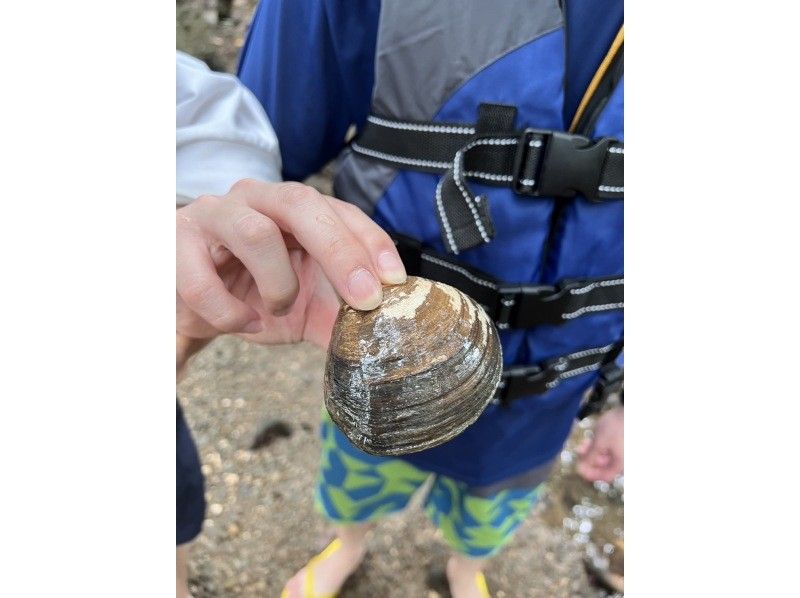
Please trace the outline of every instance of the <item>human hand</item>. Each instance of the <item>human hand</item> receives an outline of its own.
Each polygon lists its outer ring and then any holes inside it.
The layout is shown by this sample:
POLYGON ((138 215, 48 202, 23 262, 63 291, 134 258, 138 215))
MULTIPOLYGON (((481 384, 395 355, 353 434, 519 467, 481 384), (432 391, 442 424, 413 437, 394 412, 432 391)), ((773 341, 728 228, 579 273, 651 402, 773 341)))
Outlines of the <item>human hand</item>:
POLYGON ((312 188, 298 183, 267 183, 251 180, 237 182, 224 196, 203 196, 176 211, 177 302, 176 307, 177 332, 189 338, 210 338, 222 333, 235 333, 257 342, 268 344, 308 340, 323 346, 327 344, 339 304, 338 296, 356 309, 368 310, 377 307, 382 299, 381 283, 398 284, 405 280, 406 274, 393 242, 383 230, 355 206, 320 194, 312 188))
POLYGON ((600 415, 595 424, 593 437, 584 441, 578 449, 577 472, 588 481, 600 481, 611 482, 624 471, 624 407, 616 407, 600 415))

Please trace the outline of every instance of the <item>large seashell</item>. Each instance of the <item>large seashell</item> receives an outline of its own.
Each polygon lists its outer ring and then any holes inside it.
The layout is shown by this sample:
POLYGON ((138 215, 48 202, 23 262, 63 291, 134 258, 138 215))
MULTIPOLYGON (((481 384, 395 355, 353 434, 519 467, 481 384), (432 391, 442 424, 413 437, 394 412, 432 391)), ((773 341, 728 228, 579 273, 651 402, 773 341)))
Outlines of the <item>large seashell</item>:
POLYGON ((384 301, 377 309, 365 313, 344 305, 337 316, 328 352, 324 388, 325 404, 332 418, 353 444, 366 452, 377 455, 400 455, 434 447, 456 436, 476 420, 493 396, 502 372, 502 353, 496 329, 484 311, 468 296, 445 284, 410 276, 405 284, 384 288, 384 301))

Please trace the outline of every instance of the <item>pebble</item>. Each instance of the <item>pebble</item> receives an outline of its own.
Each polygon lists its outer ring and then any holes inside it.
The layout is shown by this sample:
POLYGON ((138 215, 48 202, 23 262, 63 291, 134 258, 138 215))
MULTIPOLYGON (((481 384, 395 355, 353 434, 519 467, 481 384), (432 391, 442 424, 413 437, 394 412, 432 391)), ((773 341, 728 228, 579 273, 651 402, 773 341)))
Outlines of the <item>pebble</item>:
POLYGON ((212 503, 209 507, 208 509, 210 514, 216 516, 220 515, 223 511, 223 507, 221 504, 217 503, 212 503))

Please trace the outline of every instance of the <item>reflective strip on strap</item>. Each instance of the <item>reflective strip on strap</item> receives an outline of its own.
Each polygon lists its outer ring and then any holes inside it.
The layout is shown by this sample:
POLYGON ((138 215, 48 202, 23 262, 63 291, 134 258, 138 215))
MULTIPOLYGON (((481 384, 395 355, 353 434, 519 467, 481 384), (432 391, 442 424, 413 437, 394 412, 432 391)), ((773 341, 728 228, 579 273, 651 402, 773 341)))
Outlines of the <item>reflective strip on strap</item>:
POLYGON ((620 276, 587 279, 563 280, 557 286, 543 285, 509 285, 473 267, 458 263, 443 255, 422 247, 418 241, 404 235, 391 233, 408 273, 449 284, 467 294, 485 309, 499 329, 526 328, 542 324, 560 324, 585 315, 623 309, 624 289, 624 279, 620 276))
POLYGON ((511 123, 516 110, 508 106, 481 104, 477 126, 467 124, 399 121, 372 115, 351 147, 356 154, 391 165, 396 168, 443 174, 435 192, 436 215, 447 251, 452 254, 490 242, 495 234, 487 198, 473 193, 466 181, 473 177, 488 185, 511 187, 520 196, 570 198, 580 194, 593 201, 618 200, 624 197, 624 145, 610 137, 594 141, 586 137, 557 131, 527 129, 523 131, 493 130, 497 123, 511 123))
POLYGON ((614 361, 622 349, 624 343, 620 342, 599 347, 586 349, 548 360, 536 365, 512 367, 503 372, 503 376, 494 401, 496 403, 507 403, 527 396, 543 394, 569 378, 597 370, 614 361))
POLYGON ((354 152, 389 164, 397 168, 442 173, 453 168, 457 151, 465 153, 463 177, 480 179, 487 184, 499 186, 517 186, 520 195, 567 197, 580 193, 591 199, 622 199, 624 192, 624 144, 609 138, 593 141, 585 137, 557 131, 531 129, 498 134, 478 132, 472 124, 402 121, 371 115, 351 147, 354 152), (545 181, 537 186, 535 177, 546 161, 556 161, 547 170, 567 173, 566 178, 557 180, 561 189, 545 181), (591 160, 592 172, 587 174, 587 156, 591 160), (540 187, 550 188, 546 194, 540 187), (581 172, 574 172, 577 165, 581 172), (596 178, 593 182, 583 179, 596 178), (613 165, 606 164, 612 159, 613 165))

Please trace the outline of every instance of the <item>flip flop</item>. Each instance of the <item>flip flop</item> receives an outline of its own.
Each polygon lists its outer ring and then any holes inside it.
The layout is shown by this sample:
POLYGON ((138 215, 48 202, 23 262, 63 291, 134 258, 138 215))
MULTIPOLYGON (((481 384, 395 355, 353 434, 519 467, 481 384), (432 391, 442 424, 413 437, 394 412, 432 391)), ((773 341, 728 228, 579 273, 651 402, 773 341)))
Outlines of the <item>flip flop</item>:
POLYGON ((483 598, 491 598, 485 577, 482 572, 477 572, 475 578, 476 584, 483 598))
MULTIPOLYGON (((320 563, 328 558, 342 547, 341 540, 336 538, 320 553, 312 558, 305 567, 305 579, 303 591, 303 598, 336 598, 336 592, 327 594, 322 594, 318 595, 314 593, 314 583, 313 576, 314 568, 320 563)), ((289 594, 287 588, 284 588, 280 598, 288 598, 289 594)))

